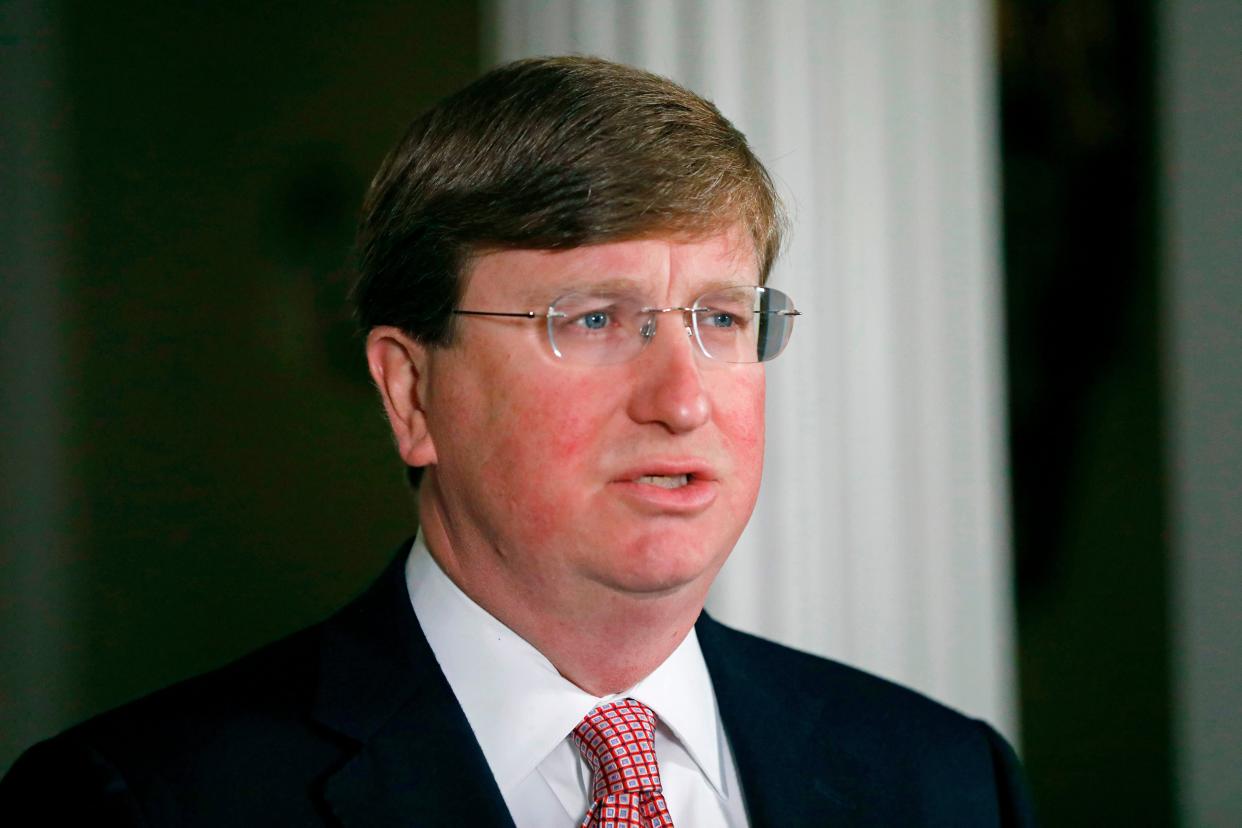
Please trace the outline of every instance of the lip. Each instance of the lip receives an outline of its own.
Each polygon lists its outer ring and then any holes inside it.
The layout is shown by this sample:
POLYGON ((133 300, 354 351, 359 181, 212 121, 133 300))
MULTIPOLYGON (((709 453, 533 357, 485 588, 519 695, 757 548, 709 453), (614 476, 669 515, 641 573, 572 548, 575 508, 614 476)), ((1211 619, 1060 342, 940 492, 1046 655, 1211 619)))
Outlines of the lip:
POLYGON ((654 458, 634 463, 614 475, 614 482, 632 482, 643 476, 674 476, 682 474, 691 475, 695 480, 716 481, 718 477, 716 470, 704 460, 692 457, 669 457, 665 458, 654 458))
POLYGON ((643 511, 662 514, 692 514, 703 511, 715 501, 719 488, 718 476, 712 467, 699 459, 664 459, 649 461, 634 465, 616 476, 610 484, 610 488, 620 494, 625 500, 643 511), (656 485, 637 482, 638 478, 645 476, 675 476, 684 474, 691 476, 688 484, 671 490, 656 485))

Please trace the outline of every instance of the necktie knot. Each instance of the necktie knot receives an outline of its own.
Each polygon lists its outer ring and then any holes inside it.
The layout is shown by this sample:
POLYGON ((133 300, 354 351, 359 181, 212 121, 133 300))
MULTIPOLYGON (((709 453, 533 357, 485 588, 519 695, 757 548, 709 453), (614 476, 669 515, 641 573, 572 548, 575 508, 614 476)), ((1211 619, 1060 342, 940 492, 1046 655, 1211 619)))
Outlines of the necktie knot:
POLYGON ((582 826, 593 826, 607 823, 619 826, 672 826, 664 800, 655 751, 655 733, 657 718, 651 709, 631 698, 602 704, 587 714, 572 734, 573 740, 592 771, 594 803, 582 826))

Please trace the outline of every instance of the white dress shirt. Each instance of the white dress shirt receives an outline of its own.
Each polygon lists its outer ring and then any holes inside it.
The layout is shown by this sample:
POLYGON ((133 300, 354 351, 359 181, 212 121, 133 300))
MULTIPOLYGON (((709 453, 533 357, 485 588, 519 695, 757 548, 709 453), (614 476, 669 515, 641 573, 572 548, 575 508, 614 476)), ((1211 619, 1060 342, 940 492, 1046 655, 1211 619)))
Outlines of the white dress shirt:
POLYGON ((428 552, 420 532, 406 563, 407 585, 414 611, 434 654, 472 728, 517 828, 549 828, 579 825, 590 805, 591 771, 568 735, 591 709, 607 701, 631 697, 650 707, 658 717, 655 745, 666 801, 677 828, 744 828, 747 823, 735 765, 720 720, 711 681, 693 629, 678 648, 654 672, 623 693, 598 699, 565 679, 541 653, 468 597, 447 577, 428 552))

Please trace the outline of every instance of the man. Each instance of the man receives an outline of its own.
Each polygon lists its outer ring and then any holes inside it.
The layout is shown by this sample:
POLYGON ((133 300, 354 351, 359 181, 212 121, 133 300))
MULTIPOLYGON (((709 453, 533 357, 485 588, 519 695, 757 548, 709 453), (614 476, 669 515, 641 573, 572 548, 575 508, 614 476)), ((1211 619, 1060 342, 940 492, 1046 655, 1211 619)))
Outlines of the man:
POLYGON ((370 367, 402 458, 418 484, 421 531, 368 592, 332 619, 233 664, 87 722, 27 752, 0 787, 1 813, 89 819, 92 824, 590 825, 1026 825, 1030 817, 1010 748, 990 728, 878 679, 729 630, 701 614, 708 589, 750 516, 757 495, 763 451, 764 364, 784 349, 797 313, 786 294, 764 285, 780 242, 781 216, 770 180, 742 137, 709 103, 660 77, 587 57, 521 61, 494 70, 418 119, 371 184, 360 235, 361 273, 356 296, 370 367))

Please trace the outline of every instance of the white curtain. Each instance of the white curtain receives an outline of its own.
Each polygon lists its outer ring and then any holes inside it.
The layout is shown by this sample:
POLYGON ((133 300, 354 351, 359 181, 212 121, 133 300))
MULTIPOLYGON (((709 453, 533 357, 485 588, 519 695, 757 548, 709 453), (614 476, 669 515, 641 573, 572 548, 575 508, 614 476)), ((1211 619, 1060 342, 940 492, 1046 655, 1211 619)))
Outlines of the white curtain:
POLYGON ((990 5, 979 0, 935 0, 896 4, 856 0, 632 0, 493 0, 485 13, 486 55, 492 63, 530 55, 578 52, 620 60, 664 74, 710 98, 746 134, 779 183, 794 218, 793 241, 772 277, 804 310, 788 352, 769 367, 768 448, 764 486, 757 512, 714 590, 709 608, 727 623, 900 680, 1016 735, 1001 357, 996 113, 990 5))

